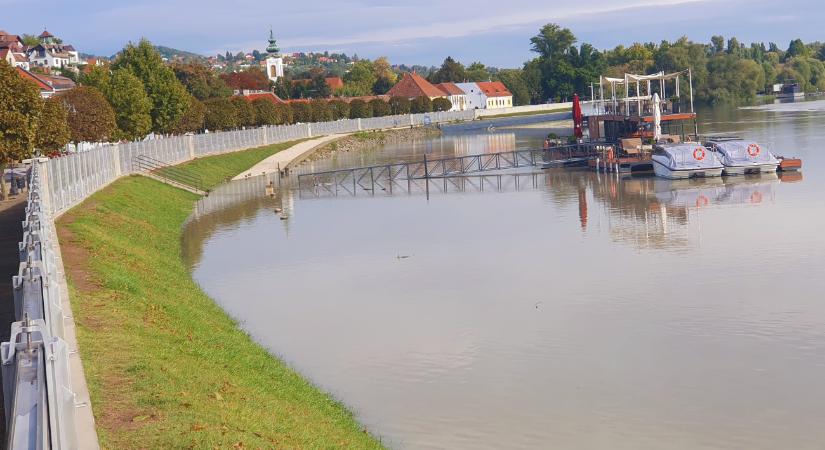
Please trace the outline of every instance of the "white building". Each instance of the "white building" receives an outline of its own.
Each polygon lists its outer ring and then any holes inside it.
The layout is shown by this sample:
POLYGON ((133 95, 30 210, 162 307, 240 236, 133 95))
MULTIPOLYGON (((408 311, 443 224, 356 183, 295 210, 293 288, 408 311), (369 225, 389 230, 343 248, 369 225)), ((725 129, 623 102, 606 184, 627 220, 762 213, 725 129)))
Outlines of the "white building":
POLYGON ((79 54, 71 45, 60 43, 49 31, 45 31, 38 36, 40 43, 36 46, 32 47, 27 50, 27 56, 31 65, 43 67, 60 68, 66 67, 70 65, 76 65, 80 63, 79 54))
POLYGON ((463 111, 467 109, 467 96, 463 90, 454 83, 450 82, 435 84, 434 86, 444 92, 452 105, 450 111, 463 111))
POLYGON ((465 93, 467 98, 467 109, 492 109, 512 107, 513 105, 512 95, 503 83, 499 81, 487 82, 455 83, 465 93))
POLYGON ((11 48, 2 48, 0 51, 0 59, 6 61, 13 67, 19 67, 25 70, 30 70, 28 59, 24 53, 15 51, 11 48))

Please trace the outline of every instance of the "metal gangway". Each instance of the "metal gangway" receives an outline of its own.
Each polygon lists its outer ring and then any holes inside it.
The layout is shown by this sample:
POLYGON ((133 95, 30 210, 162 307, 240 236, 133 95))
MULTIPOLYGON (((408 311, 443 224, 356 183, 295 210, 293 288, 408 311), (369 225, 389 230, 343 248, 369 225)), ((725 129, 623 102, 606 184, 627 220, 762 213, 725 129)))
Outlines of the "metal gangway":
POLYGON ((424 157, 423 161, 402 162, 308 173, 298 175, 298 190, 320 188, 332 191, 343 189, 355 191, 359 190, 392 189, 393 184, 399 181, 411 182, 415 180, 461 176, 533 166, 552 167, 561 167, 567 164, 585 163, 588 159, 597 157, 603 149, 601 144, 583 143, 539 149, 528 149, 431 159, 424 157))

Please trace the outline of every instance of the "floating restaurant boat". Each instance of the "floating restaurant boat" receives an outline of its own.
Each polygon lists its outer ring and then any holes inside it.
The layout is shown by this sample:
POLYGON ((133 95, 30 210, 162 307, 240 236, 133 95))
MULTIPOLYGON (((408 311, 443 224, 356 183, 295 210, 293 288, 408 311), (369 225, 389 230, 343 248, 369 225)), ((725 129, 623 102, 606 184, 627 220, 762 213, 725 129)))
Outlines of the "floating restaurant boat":
POLYGON ((658 176, 670 179, 678 179, 721 176, 724 167, 717 157, 715 153, 707 149, 699 143, 694 142, 690 143, 668 144, 658 144, 654 146, 654 150, 651 156, 654 172, 658 176))
POLYGON ((723 172, 726 175, 738 175, 758 173, 771 173, 776 172, 780 162, 770 151, 756 143, 736 138, 731 139, 724 139, 712 140, 707 142, 707 148, 715 152, 724 167, 723 172))

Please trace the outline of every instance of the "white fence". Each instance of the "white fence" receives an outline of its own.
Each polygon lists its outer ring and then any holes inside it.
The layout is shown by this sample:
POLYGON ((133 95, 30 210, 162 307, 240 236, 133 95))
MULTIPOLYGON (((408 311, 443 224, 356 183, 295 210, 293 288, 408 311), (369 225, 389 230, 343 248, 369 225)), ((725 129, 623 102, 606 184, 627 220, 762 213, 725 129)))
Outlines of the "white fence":
POLYGON ((199 157, 232 152, 254 147, 325 135, 355 132, 361 130, 372 130, 471 120, 475 117, 473 111, 442 112, 361 119, 350 119, 331 122, 298 124, 281 126, 271 126, 242 130, 179 136, 122 144, 100 146, 84 152, 71 154, 45 162, 51 205, 50 213, 54 215, 60 214, 119 177, 134 173, 133 161, 136 156, 145 155, 174 165, 199 157))

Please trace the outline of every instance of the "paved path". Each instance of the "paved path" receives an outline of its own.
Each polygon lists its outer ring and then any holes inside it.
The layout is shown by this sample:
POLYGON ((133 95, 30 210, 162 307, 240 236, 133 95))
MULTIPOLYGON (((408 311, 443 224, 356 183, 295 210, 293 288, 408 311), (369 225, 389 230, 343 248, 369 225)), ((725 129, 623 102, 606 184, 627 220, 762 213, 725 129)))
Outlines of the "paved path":
POLYGON ((241 179, 250 176, 255 176, 267 173, 273 173, 299 162, 306 158, 313 152, 329 143, 342 138, 348 134, 336 134, 308 140, 297 144, 287 149, 281 151, 263 160, 248 170, 234 177, 233 180, 241 179))

